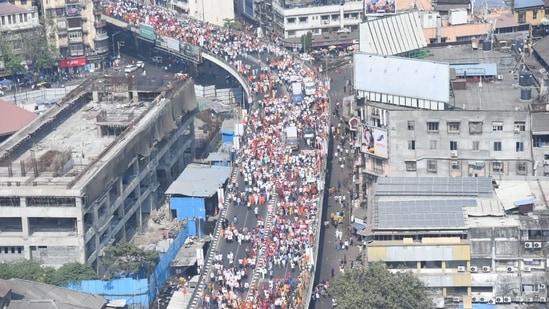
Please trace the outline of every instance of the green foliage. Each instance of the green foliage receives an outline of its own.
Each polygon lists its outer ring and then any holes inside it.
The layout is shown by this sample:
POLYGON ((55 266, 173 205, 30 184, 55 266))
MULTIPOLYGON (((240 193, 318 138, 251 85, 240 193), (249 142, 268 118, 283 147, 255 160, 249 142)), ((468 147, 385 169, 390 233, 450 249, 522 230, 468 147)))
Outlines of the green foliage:
POLYGON ((51 276, 49 279, 49 283, 58 286, 65 286, 69 283, 74 283, 79 282, 83 280, 89 280, 98 278, 96 273, 94 269, 89 266, 75 262, 73 263, 69 263, 64 265, 60 268, 51 274, 51 276))
POLYGON ((338 277, 332 285, 332 295, 337 301, 338 309, 353 309, 357 308, 366 309, 376 309, 380 308, 389 309, 407 309, 428 308, 432 307, 424 284, 413 273, 404 271, 397 273, 391 273, 383 263, 372 263, 369 267, 362 269, 346 270, 344 274, 338 277))
POLYGON ((108 280, 119 274, 127 275, 141 271, 147 276, 154 270, 158 260, 158 253, 153 251, 149 251, 139 248, 134 245, 127 242, 121 242, 116 245, 108 247, 104 251, 104 255, 101 260, 102 264, 106 267, 104 278, 108 280))
POLYGON ((94 270, 89 266, 76 263, 70 263, 63 266, 57 270, 51 267, 42 266, 40 262, 32 260, 22 260, 18 261, 5 263, 0 263, 0 278, 6 280, 15 278, 33 281, 60 286, 64 286, 70 282, 77 282, 88 279, 96 279, 97 276, 94 270))
POLYGON ((41 28, 33 32, 27 33, 24 37, 24 54, 31 64, 33 64, 34 68, 39 70, 46 68, 51 68, 56 62, 56 49, 54 44, 48 44, 44 30, 41 28))
POLYGON ((309 52, 312 48, 312 40, 313 40, 311 32, 307 32, 307 33, 301 36, 301 42, 303 49, 304 52, 309 52))
POLYGON ((16 72, 24 71, 24 66, 21 64, 22 62, 21 58, 17 55, 9 54, 5 54, 4 56, 5 70, 7 74, 8 75, 12 75, 18 73, 16 72))
POLYGON ((235 19, 231 19, 225 18, 224 20, 223 18, 224 27, 228 28, 229 29, 238 31, 242 31, 243 27, 243 26, 239 21, 235 19))

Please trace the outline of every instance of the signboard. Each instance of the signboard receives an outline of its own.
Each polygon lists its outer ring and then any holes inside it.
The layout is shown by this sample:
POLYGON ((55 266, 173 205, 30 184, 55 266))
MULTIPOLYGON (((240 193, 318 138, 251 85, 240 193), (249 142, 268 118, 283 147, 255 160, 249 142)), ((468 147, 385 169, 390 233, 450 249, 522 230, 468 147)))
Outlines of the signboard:
POLYGON ((396 5, 395 0, 365 0, 365 14, 368 15, 375 15, 394 14, 396 11, 396 5))
POLYGON ((388 158, 387 135, 386 131, 382 129, 374 127, 363 125, 360 130, 361 146, 361 152, 366 153, 380 157, 388 158))
POLYGON ((155 40, 155 34, 154 29, 152 26, 143 24, 140 24, 139 27, 139 36, 143 38, 148 40, 153 41, 155 40))
POLYGON ((179 52, 180 48, 179 45, 179 41, 175 39, 168 37, 166 37, 167 44, 167 48, 172 51, 179 52))
POLYGON ((59 66, 62 68, 77 67, 86 65, 86 58, 73 58, 75 59, 70 59, 60 60, 59 62, 59 66))
POLYGON ((183 42, 179 42, 179 54, 184 58, 195 63, 200 63, 201 61, 201 50, 199 46, 195 46, 191 44, 183 42))
POLYGON ((157 34, 155 42, 155 46, 156 46, 160 48, 166 49, 168 48, 167 41, 167 37, 162 36, 158 35, 157 34))

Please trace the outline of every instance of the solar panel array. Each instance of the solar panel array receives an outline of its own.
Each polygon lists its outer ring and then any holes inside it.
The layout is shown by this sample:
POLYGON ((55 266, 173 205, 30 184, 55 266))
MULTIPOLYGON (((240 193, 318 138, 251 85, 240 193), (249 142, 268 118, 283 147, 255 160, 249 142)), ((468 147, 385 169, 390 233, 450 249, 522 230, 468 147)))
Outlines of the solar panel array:
POLYGON ((436 228, 446 229, 453 228, 461 228, 465 227, 464 215, 462 208, 465 206, 476 206, 477 202, 473 199, 449 199, 447 200, 426 200, 396 201, 379 201, 375 210, 376 228, 436 228))
POLYGON ((375 196, 461 196, 484 197, 491 197, 493 194, 493 187, 491 178, 485 177, 388 177, 386 178, 378 178, 375 191, 375 196))

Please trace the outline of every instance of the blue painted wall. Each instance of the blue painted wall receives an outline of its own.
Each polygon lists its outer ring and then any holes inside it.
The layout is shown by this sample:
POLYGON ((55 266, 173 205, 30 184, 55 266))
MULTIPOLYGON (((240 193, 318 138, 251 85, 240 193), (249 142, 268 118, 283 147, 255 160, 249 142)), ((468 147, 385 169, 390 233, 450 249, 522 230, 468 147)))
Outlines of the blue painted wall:
POLYGON ((170 197, 170 208, 176 211, 177 219, 179 220, 188 219, 188 221, 194 221, 193 218, 200 218, 204 220, 206 219, 205 204, 205 199, 200 197, 170 197))

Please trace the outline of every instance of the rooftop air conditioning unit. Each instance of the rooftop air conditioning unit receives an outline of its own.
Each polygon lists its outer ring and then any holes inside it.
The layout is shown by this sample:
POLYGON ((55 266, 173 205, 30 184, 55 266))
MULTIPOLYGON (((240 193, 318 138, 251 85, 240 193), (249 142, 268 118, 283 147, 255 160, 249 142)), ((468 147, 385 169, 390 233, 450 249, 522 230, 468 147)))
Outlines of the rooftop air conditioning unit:
POLYGON ((525 248, 532 248, 532 242, 525 242, 524 245, 525 248))
POLYGON ((453 297, 453 301, 454 303, 458 303, 461 302, 462 298, 461 300, 461 297, 453 297))
POLYGON ((511 273, 515 271, 514 267, 510 266, 509 266, 506 268, 507 272, 511 273))
POLYGON ((542 248, 542 242, 534 242, 533 245, 534 248, 542 248))
POLYGON ((531 272, 532 270, 533 269, 529 266, 525 266, 523 270, 525 272, 531 272))
POLYGON ((479 302, 483 303, 487 301, 487 298, 486 298, 482 296, 481 296, 479 300, 479 302))
POLYGON ((491 271, 491 267, 489 266, 483 266, 482 269, 483 272, 489 272, 491 271))
POLYGON ((476 266, 471 266, 470 270, 473 274, 474 273, 478 272, 478 267, 476 266))
POLYGON ((503 297, 503 303, 511 303, 511 298, 510 296, 507 296, 503 297))
POLYGON ((479 297, 475 296, 472 297, 472 302, 474 303, 479 302, 479 297))
POLYGON ((495 300, 496 303, 503 303, 504 301, 503 302, 503 297, 496 297, 495 300))
POLYGON ((494 304, 495 302, 495 300, 493 299, 488 299, 487 303, 490 304, 494 304))
POLYGON ((540 284, 538 285, 539 289, 546 289, 546 285, 544 284, 540 284))
POLYGON ((458 266, 457 268, 458 272, 465 272, 466 271, 466 267, 464 266, 458 266))
POLYGON ((546 303, 547 301, 546 297, 540 297, 539 300, 540 303, 546 303))
POLYGON ((451 153, 451 157, 453 158, 457 158, 458 156, 458 151, 456 150, 452 150, 451 153))
POLYGON ((522 297, 521 296, 517 296, 516 298, 515 296, 515 302, 523 302, 524 301, 522 297))

